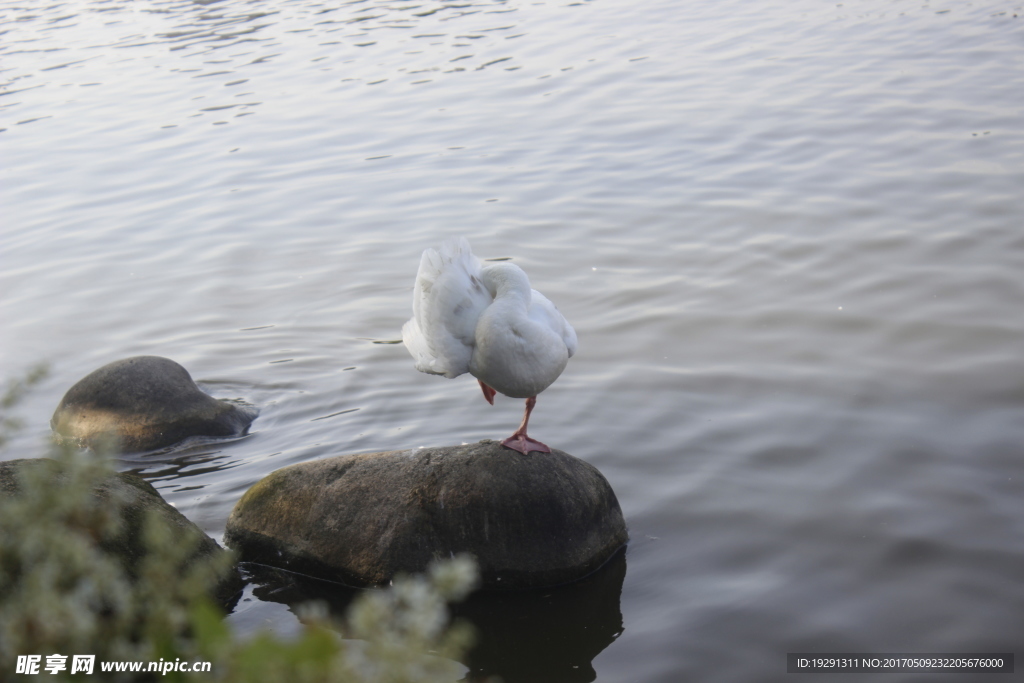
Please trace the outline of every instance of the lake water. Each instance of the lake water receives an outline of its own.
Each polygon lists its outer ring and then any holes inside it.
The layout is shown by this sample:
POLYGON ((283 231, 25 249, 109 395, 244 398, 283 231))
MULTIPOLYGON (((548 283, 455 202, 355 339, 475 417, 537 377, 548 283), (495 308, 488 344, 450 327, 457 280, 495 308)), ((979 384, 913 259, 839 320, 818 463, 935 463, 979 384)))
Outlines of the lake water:
MULTIPOLYGON (((522 401, 499 398, 489 407, 469 377, 450 381, 417 373, 399 339, 421 250, 464 234, 480 257, 511 257, 576 326, 581 349, 535 410, 530 435, 597 465, 617 491, 632 537, 626 556, 584 584, 520 598, 484 597, 464 608, 487 636, 472 668, 514 681, 785 681, 787 652, 1013 652, 1024 636, 1024 7, 1013 2, 742 0, 541 2, 96 1, 0 2, 0 366, 8 379, 43 361, 51 373, 16 409, 25 424, 0 458, 39 455, 53 409, 72 383, 106 362, 143 353, 180 361, 213 396, 249 401, 262 411, 247 438, 124 460, 217 539, 236 500, 257 480, 279 467, 338 454, 444 445, 508 436, 521 419, 522 401)), ((230 619, 241 631, 297 629, 290 605, 312 590, 277 578, 252 583, 230 619)), ((923 674, 892 674, 885 680, 932 680, 923 674)))

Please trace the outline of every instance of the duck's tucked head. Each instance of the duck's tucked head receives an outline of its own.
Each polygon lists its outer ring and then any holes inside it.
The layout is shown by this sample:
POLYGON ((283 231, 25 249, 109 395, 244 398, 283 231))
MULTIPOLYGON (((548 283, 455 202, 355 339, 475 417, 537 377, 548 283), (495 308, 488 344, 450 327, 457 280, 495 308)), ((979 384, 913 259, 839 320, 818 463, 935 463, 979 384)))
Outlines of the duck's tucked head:
POLYGON ((494 298, 515 294, 521 296, 528 303, 530 299, 531 288, 528 276, 519 266, 508 262, 499 262, 484 266, 481 271, 481 278, 494 298))

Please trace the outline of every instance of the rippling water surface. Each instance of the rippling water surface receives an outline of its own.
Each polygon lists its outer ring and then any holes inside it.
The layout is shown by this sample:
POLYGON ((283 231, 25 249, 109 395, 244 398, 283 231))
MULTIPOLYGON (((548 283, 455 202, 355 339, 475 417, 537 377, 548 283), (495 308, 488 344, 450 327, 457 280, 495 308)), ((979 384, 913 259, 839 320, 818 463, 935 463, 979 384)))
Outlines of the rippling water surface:
MULTIPOLYGON (((338 454, 458 443, 506 436, 520 419, 520 400, 486 405, 470 378, 447 381, 415 372, 399 338, 421 250, 464 234, 481 257, 512 257, 575 324, 582 348, 558 382, 540 397, 530 433, 601 468, 619 496, 633 538, 625 557, 588 583, 516 602, 495 598, 467 607, 491 639, 471 666, 516 681, 784 681, 786 651, 953 652, 1014 651, 1024 636, 1024 12, 1020 1, 882 2, 740 1, 443 2, 183 1, 0 3, 0 358, 7 378, 45 361, 52 373, 17 409, 25 425, 0 458, 39 454, 52 410, 71 383, 108 361, 142 353, 173 357, 214 396, 247 400, 263 411, 247 438, 125 460, 206 531, 219 537, 234 502, 256 480, 281 466, 338 454)), ((297 628, 289 606, 311 589, 252 585, 231 618, 241 630, 297 628)))

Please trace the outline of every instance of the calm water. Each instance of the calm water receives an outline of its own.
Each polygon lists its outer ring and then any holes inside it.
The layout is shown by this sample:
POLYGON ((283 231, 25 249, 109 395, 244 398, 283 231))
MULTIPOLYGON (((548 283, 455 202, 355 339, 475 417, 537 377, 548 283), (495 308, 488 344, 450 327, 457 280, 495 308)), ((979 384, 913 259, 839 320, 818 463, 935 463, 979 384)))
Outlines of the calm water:
MULTIPOLYGON (((5 2, 0 3, 0 363, 6 378, 46 361, 52 373, 17 410, 27 425, 0 457, 36 455, 63 391, 88 372, 116 358, 153 353, 178 360, 213 396, 248 400, 263 410, 248 438, 125 460, 206 531, 219 538, 234 501, 255 481, 281 466, 338 454, 458 443, 505 436, 517 426, 523 403, 505 398, 488 407, 471 379, 446 380, 417 373, 399 338, 421 250, 464 234, 481 257, 512 257, 575 324, 582 348, 559 381, 540 397, 530 434, 599 466, 618 493, 633 539, 626 556, 587 584, 515 600, 485 599, 466 607, 490 639, 472 666, 517 681, 783 681, 789 651, 943 652, 1014 651, 1024 634, 1024 4, 1013 2, 743 0, 542 2, 241 2, 5 2)), ((318 589, 267 578, 252 585, 230 619, 242 630, 298 628, 289 606, 318 589)))

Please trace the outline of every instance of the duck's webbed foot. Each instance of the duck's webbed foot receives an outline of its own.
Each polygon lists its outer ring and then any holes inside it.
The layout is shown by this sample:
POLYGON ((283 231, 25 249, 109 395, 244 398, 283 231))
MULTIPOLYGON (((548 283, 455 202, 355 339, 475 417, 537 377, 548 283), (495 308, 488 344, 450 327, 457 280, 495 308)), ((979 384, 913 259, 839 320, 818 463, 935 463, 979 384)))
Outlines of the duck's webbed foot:
POLYGON ((534 451, 542 453, 551 453, 550 448, 546 445, 529 437, 524 433, 521 434, 517 432, 501 442, 502 446, 519 452, 525 455, 534 451))
POLYGON ((527 434, 527 428, 530 415, 536 403, 536 396, 527 398, 525 408, 523 421, 515 433, 502 442, 502 446, 515 450, 525 455, 533 451, 544 453, 552 452, 548 446, 540 442, 530 438, 527 434))
POLYGON ((485 400, 487 400, 489 404, 494 405, 494 397, 497 393, 495 389, 486 384, 482 380, 478 380, 478 382, 484 395, 485 400))

